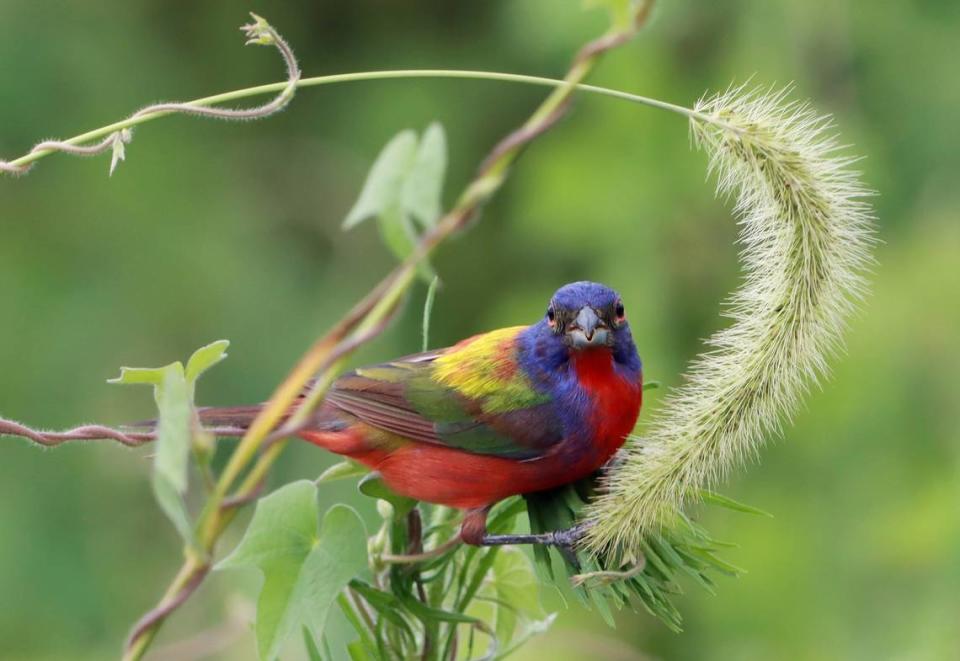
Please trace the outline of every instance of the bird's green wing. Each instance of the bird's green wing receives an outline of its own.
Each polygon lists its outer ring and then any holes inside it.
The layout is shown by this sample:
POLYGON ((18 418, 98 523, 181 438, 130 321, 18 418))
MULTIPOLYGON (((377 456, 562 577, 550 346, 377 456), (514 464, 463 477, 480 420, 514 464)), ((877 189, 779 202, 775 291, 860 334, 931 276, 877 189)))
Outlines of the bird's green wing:
POLYGON ((444 445, 472 453, 505 457, 521 460, 536 458, 562 440, 562 430, 549 395, 537 391, 517 361, 517 336, 524 327, 513 327, 475 336, 448 349, 410 356, 393 362, 359 369, 340 378, 327 395, 327 402, 367 424, 418 442, 444 445))

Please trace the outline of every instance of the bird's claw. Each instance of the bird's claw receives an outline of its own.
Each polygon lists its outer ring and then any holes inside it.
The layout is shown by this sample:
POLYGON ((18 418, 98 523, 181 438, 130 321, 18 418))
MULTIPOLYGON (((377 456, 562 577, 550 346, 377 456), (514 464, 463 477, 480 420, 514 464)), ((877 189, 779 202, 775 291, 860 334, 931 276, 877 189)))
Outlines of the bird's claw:
POLYGON ((569 528, 552 532, 550 544, 560 547, 564 547, 572 549, 580 540, 589 528, 588 523, 580 523, 569 528))
POLYGON ((555 531, 551 533, 552 540, 548 543, 555 547, 567 562, 578 571, 580 570, 580 563, 577 554, 576 546, 589 528, 589 523, 583 522, 566 529, 555 531))

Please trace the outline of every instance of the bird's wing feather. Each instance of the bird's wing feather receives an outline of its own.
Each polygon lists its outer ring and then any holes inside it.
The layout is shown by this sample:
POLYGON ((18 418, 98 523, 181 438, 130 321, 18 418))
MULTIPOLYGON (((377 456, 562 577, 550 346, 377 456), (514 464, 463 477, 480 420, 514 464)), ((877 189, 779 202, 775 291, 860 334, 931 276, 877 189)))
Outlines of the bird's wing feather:
POLYGON ((418 442, 444 445, 472 453, 522 459, 536 458, 562 440, 562 430, 549 395, 537 391, 517 361, 517 336, 523 327, 515 327, 476 336, 448 349, 410 356, 389 363, 359 369, 340 378, 327 395, 327 402, 370 425, 418 442))

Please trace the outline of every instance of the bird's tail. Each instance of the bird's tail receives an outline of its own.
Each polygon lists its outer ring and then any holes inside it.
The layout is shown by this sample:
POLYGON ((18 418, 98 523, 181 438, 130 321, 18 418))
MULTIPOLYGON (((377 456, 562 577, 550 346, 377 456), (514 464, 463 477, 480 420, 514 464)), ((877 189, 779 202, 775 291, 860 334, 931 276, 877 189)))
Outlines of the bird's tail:
MULTIPOLYGON (((255 405, 227 407, 205 407, 197 410, 199 421, 203 428, 216 436, 236 436, 241 435, 245 432, 262 409, 263 404, 255 405)), ((148 419, 124 425, 125 429, 148 430, 155 430, 158 421, 154 419, 148 419)))
POLYGON ((246 430, 262 409, 264 405, 250 405, 246 406, 220 407, 206 407, 198 409, 198 415, 201 425, 205 428, 216 429, 220 428, 246 430))
MULTIPOLYGON (((205 431, 219 437, 230 437, 243 435, 263 408, 263 404, 241 406, 221 407, 204 407, 197 410, 199 422, 205 431)), ((344 451, 327 447, 337 441, 342 445, 342 439, 328 440, 327 436, 343 431, 347 425, 339 416, 335 408, 324 404, 313 414, 309 428, 311 435, 307 440, 335 452, 345 453, 344 451)), ((142 421, 124 426, 128 429, 156 429, 157 419, 142 421)), ((276 426, 280 427, 292 416, 296 409, 296 403, 281 417, 276 426)))
MULTIPOLYGON (((362 433, 351 433, 349 422, 344 420, 337 408, 324 402, 312 416, 312 421, 307 430, 298 431, 297 435, 311 443, 334 453, 349 456, 369 450, 366 438, 362 433)), ((198 417, 205 430, 217 436, 238 436, 243 434, 262 409, 263 405, 231 407, 212 407, 198 409, 198 417)), ((296 409, 295 404, 279 421, 277 427, 281 427, 296 409)))

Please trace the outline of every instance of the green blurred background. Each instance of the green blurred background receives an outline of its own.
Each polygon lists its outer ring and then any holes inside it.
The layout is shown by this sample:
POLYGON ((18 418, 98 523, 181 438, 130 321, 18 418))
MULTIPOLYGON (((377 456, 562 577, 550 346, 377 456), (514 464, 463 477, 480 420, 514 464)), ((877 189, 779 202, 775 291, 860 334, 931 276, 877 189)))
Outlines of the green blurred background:
MULTIPOLYGON (((880 239, 872 295, 850 324, 847 351, 784 435, 725 487, 725 493, 775 513, 773 520, 709 510, 704 522, 718 537, 739 543, 725 557, 750 571, 738 580, 721 579, 717 597, 691 587, 679 603, 687 630, 676 636, 645 614, 622 613, 615 631, 579 607, 563 612, 552 631, 528 645, 516 658, 960 659, 960 303, 960 142, 956 61, 960 6, 955 0, 878 3, 829 0, 661 1, 649 30, 605 60, 591 81, 689 105, 703 93, 752 76, 757 85, 796 83, 796 94, 835 116, 845 142, 853 143, 875 197, 880 239)), ((449 203, 493 142, 525 117, 545 91, 503 83, 433 80, 372 82, 303 90, 285 113, 260 123, 230 124, 183 118, 161 120, 137 131, 124 165, 108 180, 106 159, 47 158, 28 177, 0 181, 0 414, 52 429, 89 421, 119 423, 152 415, 149 391, 105 385, 122 365, 163 365, 218 337, 232 340, 231 359, 204 378, 199 395, 202 404, 253 402, 264 398, 307 345, 393 264, 371 224, 345 235, 338 228, 379 148, 398 130, 440 120, 448 131, 452 157, 446 198, 449 203)), ((443 249, 435 261, 443 281, 431 335, 438 346, 482 330, 536 320, 556 286, 577 279, 603 280, 623 292, 649 378, 673 385, 706 336, 723 325, 720 302, 738 283, 734 220, 704 178, 705 158, 689 149, 686 124, 676 116, 600 97, 582 97, 569 118, 526 153, 478 226, 443 249)), ((18 439, 0 439, 0 659, 100 659, 115 656, 131 622, 154 603, 181 559, 176 535, 151 500, 146 452, 100 443, 41 450, 18 439)), ((70 135, 115 120, 148 101, 195 97, 281 78, 275 53, 243 47, 235 27, 246 19, 242 2, 5 0, 0 5, 0 154, 13 158, 42 137, 70 135)), ((261 2, 249 7, 268 17, 294 44, 306 75, 384 68, 447 67, 560 76, 579 45, 604 29, 605 15, 581 10, 580 1, 522 0, 487 2, 355 0, 335 2, 261 2)), ((213 632, 215 658, 251 658, 254 646, 246 624, 251 580, 216 574, 162 632, 156 658, 185 658, 196 649, 162 647, 202 631, 213 632)), ((362 363, 418 350, 422 286, 395 327, 356 358, 362 363)), ((272 476, 272 484, 317 475, 331 460, 311 447, 293 445, 272 476)), ((370 504, 344 485, 327 488, 330 502, 345 499, 370 512, 370 504)), ((658 405, 662 389, 648 398, 647 412, 658 405)))

